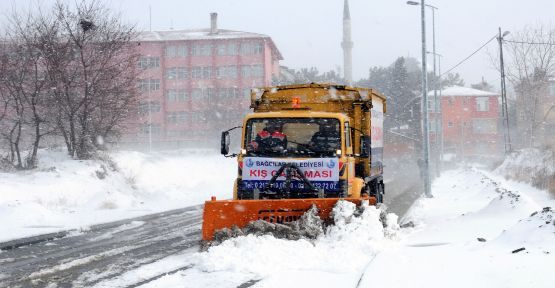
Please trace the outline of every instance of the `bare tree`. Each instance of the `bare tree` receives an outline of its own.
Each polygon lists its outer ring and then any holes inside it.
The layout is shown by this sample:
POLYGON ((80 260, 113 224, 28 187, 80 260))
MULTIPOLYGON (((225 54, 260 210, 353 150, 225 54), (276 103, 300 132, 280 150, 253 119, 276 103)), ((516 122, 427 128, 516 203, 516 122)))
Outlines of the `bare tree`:
POLYGON ((59 0, 48 13, 14 13, 9 20, 6 38, 0 44, 0 111, 0 135, 6 159, 17 169, 35 168, 40 143, 44 136, 51 134, 60 136, 64 139, 69 155, 81 159, 89 158, 108 141, 114 141, 126 127, 126 120, 136 112, 137 105, 136 80, 139 72, 137 68, 138 52, 132 41, 135 36, 133 27, 121 23, 120 18, 98 2, 84 0, 70 7, 59 0))
POLYGON ((9 154, 7 158, 17 169, 30 169, 36 166, 38 149, 42 137, 52 132, 48 125, 47 109, 48 85, 44 68, 44 54, 38 49, 42 32, 37 25, 36 18, 30 15, 23 17, 14 13, 10 19, 6 40, 2 46, 2 74, 0 78, 0 89, 2 93, 5 111, 2 131, 1 135, 9 145, 9 154))
POLYGON ((535 28, 527 28, 521 31, 515 33, 513 37, 505 42, 505 49, 508 61, 506 75, 514 88, 517 96, 516 102, 518 114, 517 115, 517 121, 519 130, 518 134, 522 136, 521 140, 526 141, 525 146, 534 146, 534 142, 538 137, 538 128, 541 124, 543 120, 543 109, 545 97, 548 96, 548 89, 549 79, 553 77, 555 72, 555 29, 543 25, 535 28))
POLYGON ((51 34, 45 47, 49 56, 47 60, 47 69, 53 88, 53 94, 58 113, 56 121, 60 132, 65 141, 69 154, 80 159, 89 158, 103 141, 96 141, 101 138, 107 140, 112 137, 117 137, 124 128, 125 119, 130 116, 137 101, 135 90, 138 72, 137 65, 138 54, 131 41, 135 35, 134 27, 122 24, 118 15, 112 15, 109 10, 97 2, 80 1, 74 10, 62 2, 57 2, 55 6, 55 15, 59 28, 55 34, 51 34))

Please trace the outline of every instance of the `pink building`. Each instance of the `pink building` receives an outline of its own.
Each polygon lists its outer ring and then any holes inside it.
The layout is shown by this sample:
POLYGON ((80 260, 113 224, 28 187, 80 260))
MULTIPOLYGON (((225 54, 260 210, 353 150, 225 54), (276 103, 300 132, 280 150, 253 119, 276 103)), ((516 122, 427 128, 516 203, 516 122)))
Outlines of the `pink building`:
POLYGON ((139 113, 134 125, 137 129, 126 135, 125 140, 132 142, 149 143, 151 138, 155 146, 197 146, 210 142, 214 143, 219 141, 219 132, 234 125, 239 125, 250 104, 250 88, 271 85, 273 76, 279 75, 279 60, 283 59, 275 44, 269 36, 255 33, 217 29, 217 13, 212 13, 210 29, 141 32, 137 41, 141 57, 137 66, 143 70, 138 85, 141 96, 141 102, 139 106, 139 113))
MULTIPOLYGON (((466 87, 456 86, 452 86, 441 91, 442 128, 444 151, 446 153, 453 153, 465 158, 472 157, 495 156, 499 154, 502 150, 503 141, 499 101, 498 99, 500 94, 466 87)), ((437 123, 438 114, 432 108, 433 91, 429 93, 429 103, 428 108, 430 112, 430 136, 432 143, 436 142, 437 123)))

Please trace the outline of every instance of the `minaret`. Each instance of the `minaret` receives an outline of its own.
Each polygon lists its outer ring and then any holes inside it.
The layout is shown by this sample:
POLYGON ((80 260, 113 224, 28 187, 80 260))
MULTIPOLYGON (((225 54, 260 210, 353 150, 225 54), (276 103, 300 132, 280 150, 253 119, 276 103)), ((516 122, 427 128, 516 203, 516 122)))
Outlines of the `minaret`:
POLYGON ((349 9, 348 0, 344 0, 343 23, 343 40, 341 44, 343 49, 344 65, 343 67, 344 71, 344 78, 348 85, 352 85, 352 51, 353 43, 351 40, 351 22, 349 9))

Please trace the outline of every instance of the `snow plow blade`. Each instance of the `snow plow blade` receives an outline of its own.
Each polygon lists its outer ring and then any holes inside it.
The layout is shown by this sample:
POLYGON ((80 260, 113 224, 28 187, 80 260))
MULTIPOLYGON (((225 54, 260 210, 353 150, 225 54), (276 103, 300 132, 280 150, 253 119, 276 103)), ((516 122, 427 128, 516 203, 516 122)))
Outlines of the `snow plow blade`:
POLYGON ((257 200, 217 200, 213 196, 211 200, 205 202, 203 218, 202 233, 202 240, 207 241, 213 240, 214 233, 218 230, 235 226, 239 228, 244 228, 250 221, 263 220, 273 223, 285 223, 294 221, 298 219, 315 204, 318 209, 320 218, 325 220, 328 219, 333 208, 337 201, 342 200, 349 201, 358 205, 365 200, 369 200, 370 205, 376 205, 376 198, 372 197, 368 198, 322 198, 300 199, 257 200))

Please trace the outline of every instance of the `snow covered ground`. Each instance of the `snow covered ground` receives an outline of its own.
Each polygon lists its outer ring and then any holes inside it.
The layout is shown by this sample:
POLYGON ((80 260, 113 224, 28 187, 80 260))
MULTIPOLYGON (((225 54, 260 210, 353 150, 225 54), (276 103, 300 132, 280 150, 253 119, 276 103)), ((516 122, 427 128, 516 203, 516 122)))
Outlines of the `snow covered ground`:
POLYGON ((147 153, 124 151, 112 153, 111 157, 117 167, 117 171, 113 170, 108 163, 96 160, 79 161, 69 160, 64 151, 40 150, 39 166, 37 170, 12 173, 0 173, 0 218, 3 222, 0 226, 0 242, 18 238, 70 229, 81 228, 85 230, 91 225, 200 204, 214 195, 222 199, 230 198, 232 184, 236 174, 236 159, 227 159, 210 150, 185 150, 147 153))
MULTIPOLYGON (((355 217, 354 207, 346 203, 340 206, 336 218, 337 225, 329 227, 326 234, 312 240, 289 241, 268 236, 244 236, 229 240, 204 252, 188 250, 100 283, 95 287, 117 287, 132 284, 172 270, 177 271, 147 283, 140 287, 235 287, 247 282, 257 287, 553 287, 550 268, 555 267, 555 213, 547 207, 555 207, 555 201, 548 193, 525 184, 503 179, 501 175, 472 168, 465 168, 444 173, 433 185, 434 198, 420 198, 400 222, 415 227, 401 228, 395 225, 397 216, 389 214, 386 229, 380 220, 380 210, 368 206, 361 216, 355 217)), ((119 170, 114 171, 105 163, 98 161, 75 161, 67 159, 63 152, 43 151, 39 171, 0 174, 0 241, 88 225, 202 203, 213 194, 221 198, 230 198, 230 187, 236 172, 236 161, 203 151, 183 151, 161 153, 118 152, 111 155, 119 170)))
POLYGON ((555 207, 555 201, 547 193, 523 184, 508 181, 497 175, 475 169, 467 168, 444 173, 433 185, 434 198, 420 198, 400 223, 413 223, 414 227, 399 229, 392 223, 397 219, 393 214, 388 217, 389 228, 382 228, 379 210, 369 206, 361 217, 353 217, 351 205, 342 205, 336 224, 316 240, 287 241, 267 236, 244 236, 229 240, 204 252, 192 251, 150 264, 116 279, 101 283, 96 287, 112 287, 149 278, 168 267, 192 266, 192 268, 174 273, 145 284, 140 287, 235 287, 246 282, 254 283, 253 287, 501 287, 553 287, 552 267, 555 267, 555 212, 543 207, 555 207))

